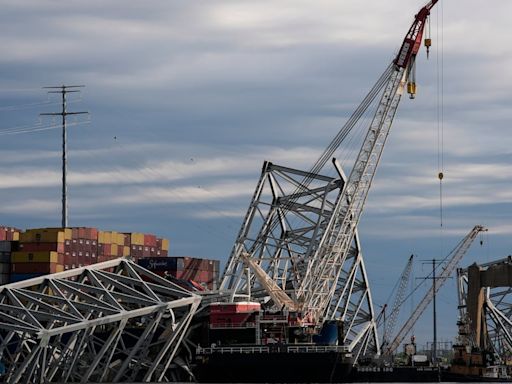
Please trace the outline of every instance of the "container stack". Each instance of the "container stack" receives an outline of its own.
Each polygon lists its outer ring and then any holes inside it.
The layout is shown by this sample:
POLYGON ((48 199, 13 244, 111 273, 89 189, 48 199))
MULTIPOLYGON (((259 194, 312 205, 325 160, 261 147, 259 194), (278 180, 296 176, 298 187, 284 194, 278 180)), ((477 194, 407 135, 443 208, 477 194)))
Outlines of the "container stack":
POLYGON ((219 261, 215 260, 187 257, 147 257, 138 259, 138 264, 147 269, 161 276, 169 276, 173 278, 187 282, 197 283, 203 287, 216 290, 219 278, 219 261))
POLYGON ((169 249, 169 239, 158 238, 154 235, 150 234, 136 233, 126 233, 130 238, 130 254, 135 261, 143 258, 154 257, 167 257, 169 249))
POLYGON ((64 254, 65 250, 65 242, 71 238, 71 230, 59 228, 45 228, 41 229, 29 229, 19 235, 19 251, 11 253, 11 272, 10 281, 15 282, 51 273, 60 272, 64 270, 65 258, 64 254))
POLYGON ((120 257, 129 256, 130 254, 130 236, 123 233, 112 231, 98 231, 98 251, 99 257, 98 262, 102 262, 120 257))
POLYGON ((21 230, 13 227, 1 226, 0 227, 0 241, 18 241, 19 239, 20 234, 21 230))
POLYGON ((141 233, 124 233, 112 231, 100 231, 95 228, 78 227, 68 228, 49 228, 27 229, 24 233, 15 228, 0 226, 0 285, 69 269, 77 268, 121 257, 131 256, 135 260, 150 257, 157 257, 161 258, 167 256, 169 251, 169 240, 158 238, 154 235, 141 233))
POLYGON ((96 228, 77 227, 73 228, 65 228, 66 236, 71 235, 66 239, 65 246, 64 269, 70 269, 77 268, 93 264, 98 262, 98 231, 96 228))
POLYGON ((18 243, 20 232, 20 230, 12 227, 0 226, 0 285, 6 284, 10 282, 11 254, 14 251, 18 251, 18 243))

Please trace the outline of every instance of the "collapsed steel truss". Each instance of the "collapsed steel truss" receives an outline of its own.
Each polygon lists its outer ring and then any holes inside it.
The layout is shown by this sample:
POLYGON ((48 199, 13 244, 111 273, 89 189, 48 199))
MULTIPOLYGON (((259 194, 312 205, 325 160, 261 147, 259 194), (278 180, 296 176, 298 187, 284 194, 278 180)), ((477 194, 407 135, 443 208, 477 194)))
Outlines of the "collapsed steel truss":
POLYGON ((486 349, 492 350, 497 358, 503 362, 510 354, 512 350, 512 257, 507 258, 488 263, 479 266, 480 271, 488 274, 482 280, 482 295, 481 322, 482 336, 479 342, 475 330, 475 325, 470 324, 473 320, 475 323, 477 319, 472 320, 468 312, 469 288, 468 268, 458 270, 458 284, 460 316, 461 320, 467 324, 468 334, 465 341, 470 345, 486 349))
POLYGON ((6 369, 2 381, 11 383, 83 382, 170 381, 176 379, 173 362, 189 324, 201 301, 200 297, 142 268, 128 259, 118 259, 7 285, 0 286, 0 358, 6 369))
MULTIPOLYGON (((333 216, 336 200, 344 186, 344 176, 340 168, 336 167, 339 173, 337 178, 314 174, 265 162, 252 200, 226 267, 221 284, 221 291, 230 291, 232 301, 238 296, 260 298, 268 295, 260 280, 246 271, 247 265, 242 258, 243 254, 248 254, 265 272, 274 283, 293 300, 297 300, 298 292, 308 274, 309 260, 317 249, 333 216), (303 183, 304 178, 309 179, 307 185, 303 183)), ((337 319, 344 322, 344 345, 357 356, 369 352, 378 353, 377 334, 371 295, 357 231, 349 253, 344 261, 336 283, 336 288, 330 304, 323 314, 323 319, 337 319)))

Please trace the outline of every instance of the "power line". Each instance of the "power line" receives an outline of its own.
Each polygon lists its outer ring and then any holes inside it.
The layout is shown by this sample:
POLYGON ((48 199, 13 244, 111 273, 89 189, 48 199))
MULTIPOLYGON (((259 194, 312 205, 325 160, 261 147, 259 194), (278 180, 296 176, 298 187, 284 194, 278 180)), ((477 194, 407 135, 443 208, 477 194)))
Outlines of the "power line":
POLYGON ((64 228, 68 227, 67 200, 67 141, 66 118, 69 115, 89 114, 85 111, 77 112, 70 112, 66 111, 67 103, 66 97, 68 93, 76 93, 80 92, 80 88, 86 87, 83 85, 73 85, 69 86, 63 85, 61 86, 54 86, 42 87, 45 89, 57 89, 59 90, 48 91, 48 93, 57 93, 61 94, 62 100, 62 107, 61 112, 47 113, 41 113, 40 116, 62 116, 62 227, 64 228))

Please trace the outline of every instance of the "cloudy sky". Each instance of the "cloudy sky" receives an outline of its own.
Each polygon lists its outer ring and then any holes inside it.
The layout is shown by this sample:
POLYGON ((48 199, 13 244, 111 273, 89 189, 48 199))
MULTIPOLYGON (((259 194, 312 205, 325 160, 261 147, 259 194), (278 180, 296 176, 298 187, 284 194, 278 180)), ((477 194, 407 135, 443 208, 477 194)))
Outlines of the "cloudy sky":
MULTIPOLYGON (((21 228, 60 225, 60 134, 57 121, 38 113, 59 111, 59 98, 45 93, 43 85, 86 84, 80 95, 70 95, 69 111, 89 110, 89 117, 69 118, 69 221, 71 226, 92 226, 114 230, 152 232, 171 239, 171 254, 226 259, 257 181, 263 160, 307 170, 390 62, 422 1, 418 0, 266 1, 99 1, 3 0, 0 18, 0 113, 2 117, 0 127, 0 222, 21 228)), ((376 304, 383 304, 411 253, 418 255, 416 278, 429 273, 420 260, 443 257, 476 223, 488 226, 490 232, 478 240, 462 264, 498 259, 511 253, 511 158, 512 138, 510 134, 512 79, 509 16, 512 12, 511 1, 447 0, 432 13, 433 48, 428 62, 423 49, 417 65, 418 95, 414 101, 403 98, 359 228, 376 304), (444 115, 444 230, 440 231, 438 169, 438 94, 442 95, 444 115), (443 72, 442 93, 437 78, 443 72)), ((451 340, 455 330, 455 282, 451 280, 439 297, 445 315, 440 322, 440 339, 451 340)), ((425 340, 429 338, 430 318, 428 314, 417 332, 425 340)))

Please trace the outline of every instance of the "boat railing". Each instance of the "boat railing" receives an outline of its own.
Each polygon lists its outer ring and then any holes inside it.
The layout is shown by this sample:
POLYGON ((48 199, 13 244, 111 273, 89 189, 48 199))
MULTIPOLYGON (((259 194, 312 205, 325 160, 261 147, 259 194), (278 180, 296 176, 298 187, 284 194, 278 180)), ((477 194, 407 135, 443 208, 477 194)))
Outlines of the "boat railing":
POLYGON ((266 346, 242 346, 220 347, 215 346, 211 347, 205 347, 197 346, 197 354, 209 354, 218 353, 222 354, 245 353, 271 353, 276 352, 299 353, 314 353, 335 352, 339 353, 349 352, 348 347, 342 346, 313 346, 315 345, 302 346, 275 344, 271 344, 266 346))

